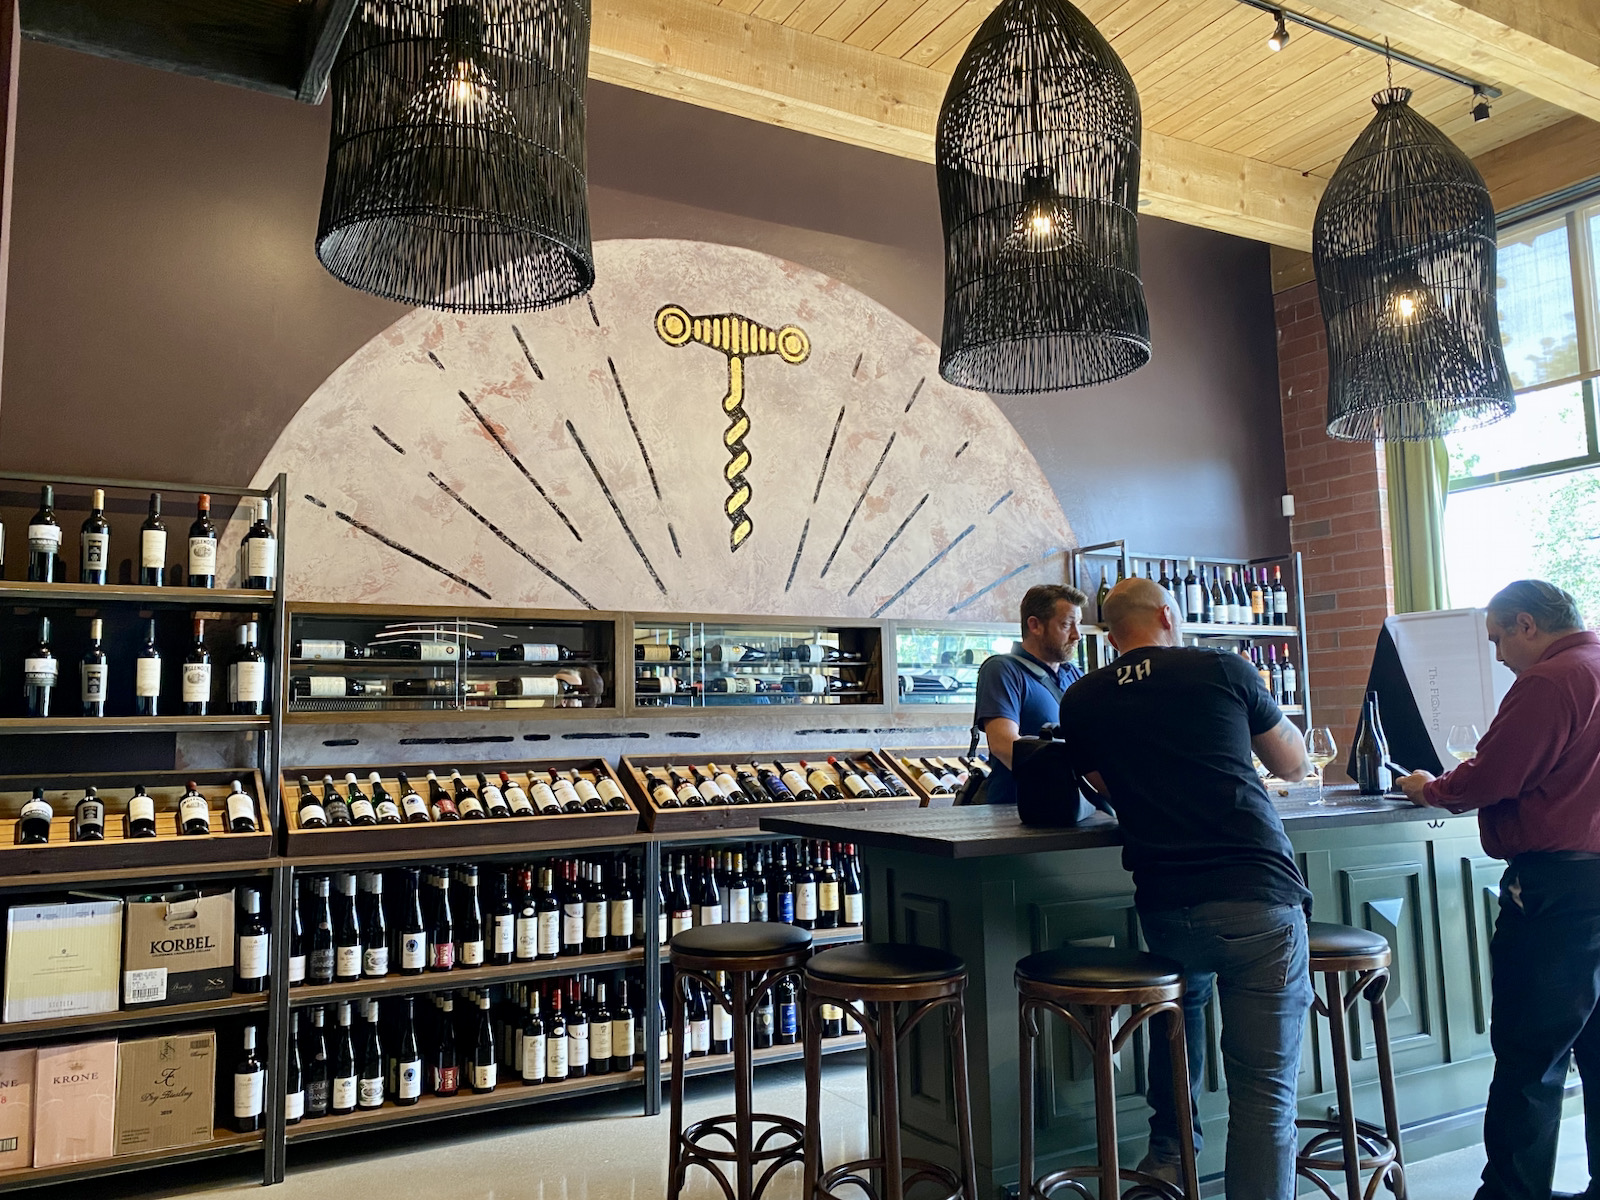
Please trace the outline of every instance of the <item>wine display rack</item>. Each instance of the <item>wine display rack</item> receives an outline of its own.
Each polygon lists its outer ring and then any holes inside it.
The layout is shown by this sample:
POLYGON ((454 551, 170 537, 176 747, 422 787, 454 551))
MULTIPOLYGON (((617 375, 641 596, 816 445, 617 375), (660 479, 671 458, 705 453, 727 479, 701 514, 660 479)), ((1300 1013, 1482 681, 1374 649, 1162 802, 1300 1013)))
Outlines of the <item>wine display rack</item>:
POLYGON ((448 971, 427 971, 414 975, 403 975, 393 972, 385 976, 342 983, 296 985, 289 990, 290 1004, 296 1009, 364 999, 450 991, 509 982, 643 968, 645 964, 645 948, 636 947, 630 950, 516 962, 505 965, 487 965, 470 968, 458 967, 448 971))
MULTIPOLYGON (((918 797, 922 807, 952 807, 957 797, 955 793, 946 793, 933 790, 921 778, 922 772, 906 767, 902 760, 910 758, 914 766, 927 759, 949 759, 952 770, 960 766, 956 759, 968 757, 966 745, 958 746, 898 748, 881 750, 879 754, 896 765, 902 777, 918 797)), ((987 754, 981 753, 975 757, 988 762, 987 754)))
MULTIPOLYGON (((342 796, 349 767, 285 768, 281 784, 287 819, 285 845, 288 856, 435 854, 443 856, 479 849, 496 854, 544 854, 554 846, 586 845, 597 839, 626 837, 639 829, 639 811, 631 803, 626 811, 563 813, 503 818, 319 828, 301 828, 297 806, 302 775, 310 780, 320 802, 324 777, 331 775, 342 796)), ((432 766, 422 763, 363 766, 356 772, 362 792, 370 795, 369 775, 377 772, 386 791, 398 802, 403 794, 396 775, 403 771, 426 801, 428 772, 433 769, 448 792, 451 771, 459 768, 475 791, 473 774, 481 772, 494 781, 503 769, 528 791, 528 772, 577 771, 588 780, 608 779, 628 795, 628 791, 607 761, 591 758, 475 762, 432 766)))
POLYGON ((1019 634, 1017 625, 959 625, 932 623, 911 625, 898 623, 893 627, 896 705, 903 706, 947 705, 972 709, 975 704, 978 673, 984 662, 994 654, 1010 652, 1019 634))
MULTIPOLYGON (((917 806, 915 794, 879 798, 851 796, 842 784, 839 773, 826 761, 830 757, 868 762, 881 780, 891 775, 904 785, 903 772, 889 765, 882 754, 870 749, 806 751, 805 761, 844 793, 844 799, 807 801, 708 804, 704 807, 664 807, 654 796, 646 780, 649 772, 668 780, 670 770, 682 774, 691 767, 697 774, 694 783, 703 784, 710 762, 724 769, 750 766, 750 754, 638 759, 625 756, 620 760, 619 775, 644 816, 645 826, 652 832, 672 833, 755 830, 764 816, 815 812, 869 810, 917 806)), ((756 760, 760 765, 774 770, 773 760, 761 756, 756 760)), ((799 757, 785 757, 785 765, 797 765, 799 757)))

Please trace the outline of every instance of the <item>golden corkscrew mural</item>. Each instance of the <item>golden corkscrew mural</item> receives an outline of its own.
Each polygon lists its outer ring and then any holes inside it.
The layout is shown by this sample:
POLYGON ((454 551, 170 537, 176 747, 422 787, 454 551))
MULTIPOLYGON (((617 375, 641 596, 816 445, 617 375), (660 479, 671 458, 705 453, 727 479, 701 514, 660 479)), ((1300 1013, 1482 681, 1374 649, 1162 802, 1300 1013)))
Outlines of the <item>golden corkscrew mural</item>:
POLYGON ((811 351, 808 335, 796 325, 785 325, 776 331, 734 313, 694 317, 678 305, 667 305, 658 310, 655 321, 656 334, 668 345, 678 347, 693 342, 722 351, 728 358, 728 391, 721 404, 729 422, 722 437, 729 456, 723 470, 730 490, 723 507, 732 527, 729 534, 730 550, 737 551, 750 536, 754 526, 747 510, 753 493, 746 474, 752 460, 744 439, 750 428, 750 419, 744 408, 744 358, 775 354, 791 366, 804 362, 811 351))

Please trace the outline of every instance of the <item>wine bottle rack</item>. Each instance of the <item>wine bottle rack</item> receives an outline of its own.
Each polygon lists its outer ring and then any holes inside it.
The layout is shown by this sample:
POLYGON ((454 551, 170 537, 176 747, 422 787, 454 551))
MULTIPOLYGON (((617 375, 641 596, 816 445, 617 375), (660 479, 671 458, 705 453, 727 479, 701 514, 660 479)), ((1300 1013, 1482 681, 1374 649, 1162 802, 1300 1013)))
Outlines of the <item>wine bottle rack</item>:
POLYGON ((300 776, 308 777, 320 802, 323 776, 330 775, 343 796, 345 774, 355 771, 363 793, 370 795, 369 774, 377 772, 387 793, 398 802, 403 794, 396 775, 403 771, 426 801, 428 771, 434 769, 447 792, 451 770, 459 769, 476 791, 474 774, 480 772, 496 782, 502 769, 528 790, 527 773, 576 770, 589 779, 607 778, 621 787, 625 796, 632 794, 606 760, 593 758, 561 758, 557 759, 367 766, 288 767, 283 771, 281 787, 285 811, 285 853, 292 858, 338 855, 389 856, 436 853, 442 855, 477 849, 499 854, 544 854, 551 849, 633 834, 639 826, 639 810, 632 805, 625 811, 567 813, 437 822, 318 828, 301 828, 297 810, 300 776))
POLYGON ((206 770, 127 772, 72 775, 0 776, 0 876, 50 872, 96 871, 242 862, 271 858, 276 841, 260 772, 248 769, 231 771, 206 770), (18 820, 20 809, 36 787, 42 787, 54 813, 47 845, 19 845, 18 820), (105 837, 103 841, 74 841, 73 810, 87 787, 94 787, 105 808, 105 837), (177 803, 191 780, 208 802, 211 833, 183 836, 178 830, 177 803), (136 784, 143 784, 154 803, 157 837, 135 839, 127 837, 127 804, 136 784), (224 802, 234 780, 254 799, 258 832, 228 833, 224 802))
MULTIPOLYGON (((962 757, 968 757, 968 746, 955 746, 882 749, 880 755, 896 765, 901 777, 918 797, 922 807, 940 808, 953 806, 956 799, 956 794, 947 794, 933 791, 922 782, 919 771, 906 768, 900 760, 904 758, 912 758, 914 766, 920 759, 943 758, 953 761, 962 757)), ((986 761, 988 757, 986 751, 975 756, 986 761)))
POLYGON ((487 965, 471 968, 458 967, 448 971, 427 971, 414 975, 403 975, 393 972, 385 976, 342 983, 296 985, 289 992, 291 1006, 297 1008, 336 1004, 342 1001, 460 990, 515 981, 614 971, 644 966, 646 951, 643 947, 628 950, 516 962, 505 965, 487 965))
MULTIPOLYGON (((810 768, 820 771, 846 795, 843 800, 828 800, 725 804, 677 808, 660 806, 645 780, 649 771, 666 780, 670 769, 705 768, 712 762, 723 768, 747 766, 752 761, 749 753, 666 758, 621 758, 618 772, 644 817, 646 828, 656 833, 755 830, 764 816, 812 812, 886 809, 917 806, 915 794, 883 798, 849 796, 837 771, 826 762, 830 756, 870 763, 881 780, 890 775, 904 783, 903 772, 891 766, 880 752, 869 750, 807 750, 803 755, 810 768)), ((782 760, 791 766, 799 761, 800 751, 782 760)), ((773 760, 759 756, 755 761, 771 769, 773 760)), ((695 782, 703 782, 703 774, 695 782)))

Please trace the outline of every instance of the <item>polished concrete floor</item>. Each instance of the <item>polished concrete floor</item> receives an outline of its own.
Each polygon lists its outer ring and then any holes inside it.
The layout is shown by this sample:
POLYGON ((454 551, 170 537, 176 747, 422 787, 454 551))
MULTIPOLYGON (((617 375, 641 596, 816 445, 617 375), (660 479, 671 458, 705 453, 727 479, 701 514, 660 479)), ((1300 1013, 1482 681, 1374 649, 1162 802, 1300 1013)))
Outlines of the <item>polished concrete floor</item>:
MULTIPOLYGON (((42 1200, 152 1200, 189 1194, 212 1200, 445 1200, 663 1200, 666 1180, 667 1115, 645 1118, 612 1096, 494 1115, 475 1125, 458 1121, 305 1146, 291 1154, 288 1182, 267 1193, 241 1176, 239 1159, 176 1169, 167 1179, 150 1172, 34 1194, 42 1200)), ((830 1158, 864 1153, 866 1139, 865 1069, 858 1054, 833 1060, 825 1066, 825 1136, 830 1158)), ((1483 1163, 1481 1148, 1472 1147, 1412 1165, 1408 1173, 1410 1200, 1471 1200, 1483 1163)), ((758 1107, 803 1118, 804 1094, 799 1065, 765 1067, 757 1074, 758 1107)), ((1587 1184, 1581 1117, 1564 1122, 1556 1188, 1579 1191, 1587 1184)), ((689 1098, 690 1119, 728 1109, 724 1081, 694 1080, 689 1098)), ((800 1191, 798 1167, 788 1168, 767 1193, 768 1200, 796 1200, 800 1191)), ((698 1171, 684 1200, 720 1200, 722 1192, 698 1171)))

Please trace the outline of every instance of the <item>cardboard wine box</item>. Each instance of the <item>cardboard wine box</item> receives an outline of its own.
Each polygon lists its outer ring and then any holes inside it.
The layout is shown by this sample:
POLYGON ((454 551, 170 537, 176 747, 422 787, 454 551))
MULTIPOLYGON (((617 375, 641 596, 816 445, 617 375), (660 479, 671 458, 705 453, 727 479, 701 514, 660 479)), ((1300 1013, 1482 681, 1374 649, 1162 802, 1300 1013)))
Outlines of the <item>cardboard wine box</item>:
POLYGON ((117 1042, 113 1039, 38 1048, 35 1078, 36 1112, 33 1167, 42 1167, 110 1157, 113 1149, 117 1062, 117 1042))
POLYGON ((31 1048, 0 1051, 0 1171, 28 1168, 32 1165, 35 1078, 37 1051, 31 1048))
POLYGON ((52 903, 13 905, 7 912, 3 1019, 7 1022, 33 1020, 116 1011, 122 932, 122 901, 115 899, 99 898, 52 903))
POLYGON ((123 962, 123 1007, 128 1009, 190 1003, 232 996, 234 985, 234 891, 214 892, 184 891, 127 900, 123 962))
POLYGON ((213 1137, 216 1049, 214 1032, 153 1037, 121 1042, 118 1051, 114 1154, 121 1155, 185 1146, 208 1141, 213 1137))

